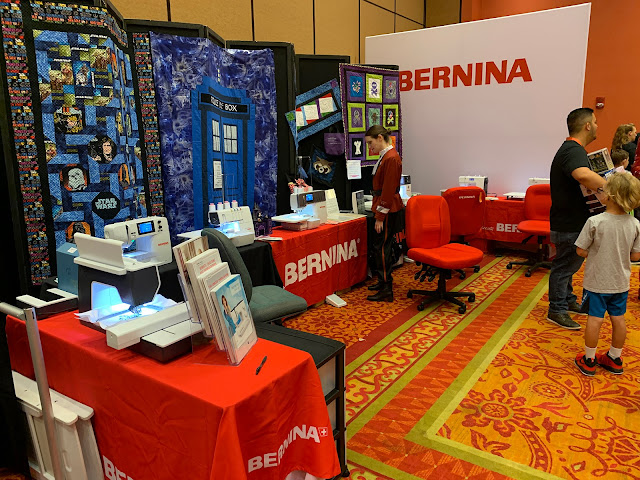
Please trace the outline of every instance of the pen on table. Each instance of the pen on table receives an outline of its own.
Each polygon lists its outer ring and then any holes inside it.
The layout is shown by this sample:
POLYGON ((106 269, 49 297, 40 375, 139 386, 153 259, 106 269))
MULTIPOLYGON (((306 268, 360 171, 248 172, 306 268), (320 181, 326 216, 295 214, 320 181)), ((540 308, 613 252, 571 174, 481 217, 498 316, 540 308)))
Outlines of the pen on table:
POLYGON ((256 375, 258 375, 261 370, 267 359, 267 355, 266 357, 265 355, 260 364, 256 369, 256 375))

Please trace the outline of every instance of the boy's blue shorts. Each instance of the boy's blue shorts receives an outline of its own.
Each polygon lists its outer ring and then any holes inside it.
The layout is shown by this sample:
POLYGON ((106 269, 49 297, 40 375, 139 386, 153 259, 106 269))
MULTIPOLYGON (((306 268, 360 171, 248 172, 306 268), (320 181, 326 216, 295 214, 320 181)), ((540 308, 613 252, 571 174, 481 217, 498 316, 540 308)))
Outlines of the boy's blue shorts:
POLYGON ((605 312, 608 311, 610 316, 623 316, 626 312, 626 308, 628 292, 615 293, 611 294, 601 293, 596 293, 585 290, 584 289, 583 302, 588 301, 589 309, 589 315, 600 318, 604 318, 605 312))

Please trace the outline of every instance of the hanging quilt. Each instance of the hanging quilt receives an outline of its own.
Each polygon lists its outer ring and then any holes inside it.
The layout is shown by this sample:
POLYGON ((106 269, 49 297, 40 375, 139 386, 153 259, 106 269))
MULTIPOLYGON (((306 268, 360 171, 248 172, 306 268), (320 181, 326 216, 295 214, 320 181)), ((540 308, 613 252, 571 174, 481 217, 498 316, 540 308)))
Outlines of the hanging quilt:
POLYGON ((293 135, 297 152, 298 142, 342 120, 342 106, 339 85, 337 79, 333 79, 315 88, 296 97, 296 110, 286 113, 286 117, 293 135))
POLYGON ((50 199, 57 247, 71 241, 76 231, 103 237, 105 224, 147 215, 143 180, 143 168, 139 152, 137 116, 129 56, 114 44, 113 40, 104 35, 34 30, 34 36, 50 199))
POLYGON ((340 85, 343 102, 342 106, 345 132, 345 155, 348 160, 360 160, 363 166, 374 166, 378 159, 378 155, 370 152, 366 146, 365 133, 372 125, 381 125, 391 132, 391 141, 401 156, 402 152, 400 104, 399 93, 399 72, 385 69, 346 64, 340 64, 340 85))
MULTIPOLYGON (((177 234, 202 227, 205 218, 202 213, 216 194, 209 196, 198 192, 209 192, 209 183, 213 182, 213 166, 206 165, 207 179, 199 178, 195 184, 194 172, 200 170, 204 156, 194 161, 194 135, 192 94, 210 80, 223 88, 231 88, 246 91, 246 97, 255 109, 255 151, 248 147, 234 153, 236 158, 252 156, 253 168, 245 170, 252 176, 240 178, 237 173, 233 180, 245 196, 237 201, 270 216, 275 215, 277 156, 275 70, 272 50, 224 50, 207 39, 158 34, 152 32, 150 36, 160 131, 163 178, 165 191, 165 209, 173 242, 177 234), (247 185, 237 184, 246 181, 247 185)), ((219 123, 223 146, 226 132, 231 136, 233 128, 224 130, 219 123)), ((236 134, 250 131, 236 130, 236 134)), ((210 132, 212 123, 206 127, 210 132)), ((228 136, 225 140, 235 140, 228 136)))
POLYGON ((55 250, 61 243, 71 240, 75 231, 102 235, 105 224, 147 215, 146 166, 139 142, 138 126, 139 110, 134 88, 130 59, 131 50, 126 34, 106 7, 82 4, 14 0, 0 3, 3 55, 8 95, 6 104, 8 124, 3 133, 5 141, 12 143, 15 156, 5 159, 10 183, 17 179, 17 190, 11 207, 22 215, 18 235, 25 243, 17 246, 25 255, 18 254, 19 262, 28 272, 26 280, 27 287, 38 285, 55 273, 55 250))

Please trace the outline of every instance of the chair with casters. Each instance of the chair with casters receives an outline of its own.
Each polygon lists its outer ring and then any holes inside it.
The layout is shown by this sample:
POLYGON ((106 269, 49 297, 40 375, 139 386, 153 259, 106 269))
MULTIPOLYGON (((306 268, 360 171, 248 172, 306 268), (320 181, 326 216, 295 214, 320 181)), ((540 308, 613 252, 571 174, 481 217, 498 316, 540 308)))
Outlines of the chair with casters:
POLYGON ((544 260, 544 256, 543 243, 545 239, 550 237, 550 218, 551 196, 549 184, 539 184, 529 186, 526 192, 524 203, 524 212, 525 220, 518 223, 518 230, 526 234, 530 234, 521 242, 525 245, 532 237, 537 237, 538 248, 534 256, 523 262, 509 262, 505 268, 511 269, 513 265, 527 265, 531 267, 525 272, 525 277, 530 277, 533 271, 539 268, 551 268, 551 262, 544 260))
POLYGON ((458 312, 462 314, 466 312, 466 304, 457 298, 462 297, 467 297, 469 302, 475 302, 475 294, 471 292, 455 292, 447 291, 446 286, 447 279, 451 278, 451 271, 471 267, 479 263, 483 257, 483 252, 477 248, 457 243, 449 243, 451 235, 448 204, 442 196, 421 195, 412 197, 408 201, 405 213, 406 224, 405 232, 408 249, 408 257, 423 265, 422 270, 434 269, 439 278, 437 290, 433 291, 417 290, 410 289, 407 295, 410 299, 415 294, 427 296, 417 307, 419 311, 423 310, 426 304, 439 299, 445 300, 458 306, 458 312))
MULTIPOLYGON (((451 242, 461 243, 467 245, 466 237, 472 236, 480 232, 483 225, 486 200, 486 193, 482 188, 475 186, 468 186, 464 187, 456 187, 448 189, 441 194, 448 204, 449 210, 451 230, 451 242)), ((459 269, 460 278, 463 279, 467 276, 465 270, 459 269)), ((476 264, 473 268, 474 273, 479 272, 480 267, 476 264)))
POLYGON ((307 309, 306 300, 275 285, 269 285, 253 286, 250 274, 237 248, 229 238, 214 228, 206 228, 202 230, 202 235, 207 237, 209 248, 217 248, 223 261, 228 263, 231 274, 240 274, 253 318, 255 323, 273 323, 282 324, 283 320, 303 312, 307 309))

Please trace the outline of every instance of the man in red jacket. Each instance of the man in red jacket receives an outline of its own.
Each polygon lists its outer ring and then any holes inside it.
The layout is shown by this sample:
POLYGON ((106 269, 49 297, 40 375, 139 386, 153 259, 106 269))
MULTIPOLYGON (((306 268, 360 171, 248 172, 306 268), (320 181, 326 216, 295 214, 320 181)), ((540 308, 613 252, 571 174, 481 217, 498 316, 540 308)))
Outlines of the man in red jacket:
POLYGON ((380 125, 375 125, 366 130, 365 139, 369 150, 373 153, 377 153, 381 156, 373 169, 373 194, 372 210, 375 216, 375 224, 372 245, 374 264, 374 273, 378 278, 378 282, 370 286, 368 290, 379 290, 376 294, 366 297, 371 301, 393 301, 392 279, 391 272, 393 264, 392 249, 394 235, 400 230, 401 214, 403 203, 399 194, 400 182, 402 171, 402 160, 390 141, 390 132, 380 125))

